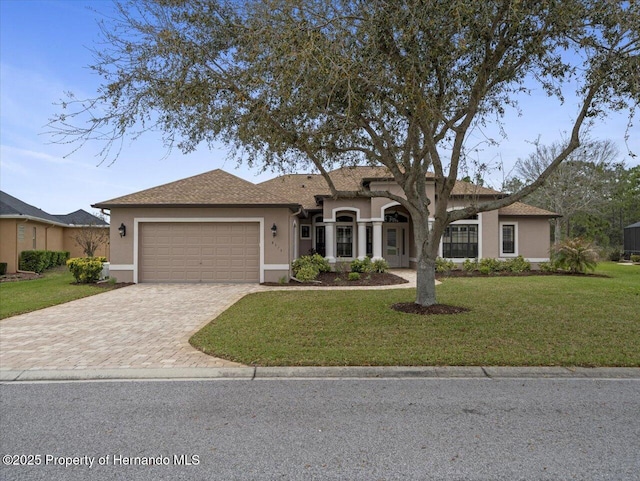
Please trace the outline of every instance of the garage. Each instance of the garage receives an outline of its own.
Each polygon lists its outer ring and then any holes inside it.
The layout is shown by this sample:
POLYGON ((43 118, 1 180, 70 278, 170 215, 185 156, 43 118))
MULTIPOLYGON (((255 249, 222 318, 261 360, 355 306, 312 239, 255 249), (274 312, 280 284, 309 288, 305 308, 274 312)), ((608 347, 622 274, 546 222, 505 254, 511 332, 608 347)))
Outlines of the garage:
POLYGON ((256 222, 145 222, 139 224, 139 263, 138 282, 215 282, 241 283, 260 282, 260 224, 256 222))

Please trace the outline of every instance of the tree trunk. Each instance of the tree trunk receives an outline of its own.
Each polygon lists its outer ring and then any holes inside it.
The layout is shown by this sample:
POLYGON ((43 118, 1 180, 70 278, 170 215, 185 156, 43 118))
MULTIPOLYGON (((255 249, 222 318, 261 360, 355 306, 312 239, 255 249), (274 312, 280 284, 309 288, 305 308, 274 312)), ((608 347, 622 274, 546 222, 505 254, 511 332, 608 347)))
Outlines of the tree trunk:
POLYGON ((414 217, 414 238, 417 248, 416 295, 416 299, 415 303, 422 306, 429 306, 437 304, 435 284, 435 272, 436 258, 438 254, 438 247, 442 233, 442 230, 435 225, 429 230, 429 214, 427 211, 424 218, 414 217))
POLYGON ((435 279, 435 259, 430 259, 420 253, 418 254, 417 270, 416 304, 423 306, 429 306, 437 304, 436 298, 435 279))
POLYGON ((562 231, 561 222, 560 218, 555 218, 554 221, 554 245, 559 245, 561 241, 561 233, 562 231))

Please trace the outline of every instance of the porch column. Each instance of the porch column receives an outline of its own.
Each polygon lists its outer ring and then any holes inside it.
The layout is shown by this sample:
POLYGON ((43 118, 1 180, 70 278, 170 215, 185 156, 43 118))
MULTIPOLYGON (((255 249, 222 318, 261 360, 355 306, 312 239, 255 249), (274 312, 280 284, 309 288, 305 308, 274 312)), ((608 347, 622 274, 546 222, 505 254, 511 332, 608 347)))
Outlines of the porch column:
POLYGON ((292 234, 293 236, 292 242, 293 248, 293 258, 294 260, 298 258, 299 256, 299 230, 298 225, 296 221, 294 221, 293 224, 292 234))
POLYGON ((358 256, 357 254, 358 259, 363 260, 366 256, 366 222, 358 222, 358 256))
POLYGON ((383 259, 382 252, 383 252, 382 245, 382 221, 373 221, 373 260, 383 259))
POLYGON ((325 221, 325 258, 331 263, 336 263, 335 254, 335 245, 334 234, 335 222, 331 221, 325 221))

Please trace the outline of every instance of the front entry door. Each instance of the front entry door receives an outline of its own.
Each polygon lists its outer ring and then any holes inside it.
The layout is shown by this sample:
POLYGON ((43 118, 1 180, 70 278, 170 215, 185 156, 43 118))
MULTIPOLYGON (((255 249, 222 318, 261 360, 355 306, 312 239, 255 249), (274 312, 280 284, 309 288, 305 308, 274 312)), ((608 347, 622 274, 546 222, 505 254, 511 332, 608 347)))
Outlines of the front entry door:
POLYGON ((407 252, 406 240, 407 226, 392 225, 384 227, 384 251, 383 256, 391 268, 409 267, 407 252))

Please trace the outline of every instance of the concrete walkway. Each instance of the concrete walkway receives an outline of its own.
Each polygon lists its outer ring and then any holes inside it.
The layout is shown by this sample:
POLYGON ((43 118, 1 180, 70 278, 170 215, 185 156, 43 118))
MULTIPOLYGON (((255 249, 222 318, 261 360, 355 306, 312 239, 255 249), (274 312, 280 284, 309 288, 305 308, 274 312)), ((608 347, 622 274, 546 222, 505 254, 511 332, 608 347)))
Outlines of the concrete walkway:
MULTIPOLYGON (((138 284, 33 312, 0 320, 0 371, 83 370, 182 368, 216 368, 241 367, 241 364, 206 355, 193 348, 187 341, 192 335, 244 296, 253 292, 283 289, 337 289, 333 287, 267 287, 253 284, 138 284)), ((341 287, 345 289, 382 289, 415 287, 415 271, 399 270, 392 272, 410 280, 408 284, 371 287, 341 287)))

